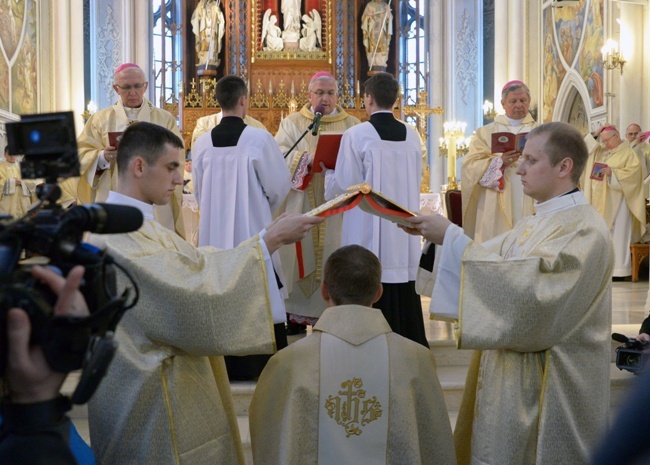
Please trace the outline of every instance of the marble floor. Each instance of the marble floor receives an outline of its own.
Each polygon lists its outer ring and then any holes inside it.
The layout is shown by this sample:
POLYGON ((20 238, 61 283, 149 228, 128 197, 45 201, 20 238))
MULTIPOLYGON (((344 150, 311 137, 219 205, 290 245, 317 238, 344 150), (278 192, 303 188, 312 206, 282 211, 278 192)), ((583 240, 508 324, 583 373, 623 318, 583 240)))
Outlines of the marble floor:
MULTIPOLYGON (((647 275, 642 275, 641 280, 635 283, 631 282, 612 282, 612 323, 614 332, 620 332, 631 337, 637 333, 641 323, 648 314, 646 307, 646 302, 649 284, 647 275)), ((423 297, 422 302, 426 333, 429 341, 441 341, 454 339, 452 324, 440 321, 430 320, 428 310, 431 299, 423 297)), ((89 442, 87 414, 85 406, 77 407, 71 412, 71 417, 84 441, 89 442)), ((71 394, 78 379, 78 374, 72 374, 66 382, 62 391, 71 394)), ((288 337, 290 343, 306 335, 304 334, 288 337)), ((307 334, 312 331, 309 327, 307 334)))

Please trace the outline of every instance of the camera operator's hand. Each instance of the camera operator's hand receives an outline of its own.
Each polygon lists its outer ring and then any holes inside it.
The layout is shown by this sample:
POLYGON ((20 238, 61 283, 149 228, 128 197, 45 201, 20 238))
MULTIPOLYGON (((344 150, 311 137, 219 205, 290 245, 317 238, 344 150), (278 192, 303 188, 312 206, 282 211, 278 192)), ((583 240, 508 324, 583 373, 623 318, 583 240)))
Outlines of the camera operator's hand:
MULTIPOLYGON (((5 376, 8 384, 11 401, 15 403, 32 403, 55 399, 67 374, 55 372, 48 366, 40 347, 29 345, 31 326, 28 315, 21 309, 14 308, 9 311, 7 317, 8 347, 8 362, 5 376)), ((42 267, 34 266, 31 275, 47 284, 58 297, 54 310, 54 315, 87 316, 89 312, 83 296, 78 289, 84 273, 84 268, 80 266, 73 268, 69 273, 67 279, 60 276, 53 271, 42 267)))
POLYGON ((650 343, 650 335, 649 335, 646 333, 640 333, 636 338, 637 340, 645 344, 647 344, 649 341, 650 343))

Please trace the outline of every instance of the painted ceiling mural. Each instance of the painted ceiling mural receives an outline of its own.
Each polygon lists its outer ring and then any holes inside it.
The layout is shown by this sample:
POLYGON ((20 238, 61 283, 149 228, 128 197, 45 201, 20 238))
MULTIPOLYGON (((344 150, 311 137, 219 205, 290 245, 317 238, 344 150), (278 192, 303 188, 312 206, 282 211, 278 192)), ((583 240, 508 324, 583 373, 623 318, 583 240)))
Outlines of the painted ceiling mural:
POLYGON ((0 109, 17 114, 27 114, 37 112, 37 45, 36 8, 33 0, 0 0, 0 109))
POLYGON ((589 105, 592 110, 603 105, 603 75, 604 71, 601 50, 604 41, 603 26, 603 0, 581 0, 576 7, 553 8, 548 5, 544 10, 543 20, 544 28, 543 105, 542 121, 546 122, 551 121, 558 93, 568 73, 576 74, 582 82, 589 97, 589 105))

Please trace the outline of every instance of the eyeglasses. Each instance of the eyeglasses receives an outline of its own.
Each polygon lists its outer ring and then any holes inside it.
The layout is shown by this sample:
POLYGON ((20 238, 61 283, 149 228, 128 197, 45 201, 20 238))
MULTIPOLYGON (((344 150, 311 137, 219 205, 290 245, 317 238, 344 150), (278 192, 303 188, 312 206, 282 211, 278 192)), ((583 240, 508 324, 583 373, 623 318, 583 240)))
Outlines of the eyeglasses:
POLYGON ((125 91, 129 91, 133 89, 139 90, 143 88, 144 88, 147 83, 146 82, 144 83, 140 83, 133 85, 124 85, 124 86, 117 84, 115 84, 119 89, 125 91))
POLYGON ((318 97, 321 98, 326 95, 330 97, 332 97, 337 94, 337 91, 331 90, 326 92, 321 90, 314 92, 309 91, 314 94, 318 97))

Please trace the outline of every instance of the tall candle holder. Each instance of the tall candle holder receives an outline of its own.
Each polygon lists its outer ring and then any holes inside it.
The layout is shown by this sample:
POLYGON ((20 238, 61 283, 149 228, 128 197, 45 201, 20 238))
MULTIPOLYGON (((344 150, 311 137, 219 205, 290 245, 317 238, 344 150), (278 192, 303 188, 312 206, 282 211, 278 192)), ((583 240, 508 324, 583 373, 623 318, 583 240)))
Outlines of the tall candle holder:
POLYGON ((440 138, 439 151, 440 156, 447 157, 447 162, 448 184, 445 190, 452 190, 459 189, 459 185, 457 181, 456 173, 457 169, 457 158, 468 153, 469 145, 464 137, 464 135, 467 124, 463 122, 451 121, 443 124, 444 131, 444 138, 440 138))

